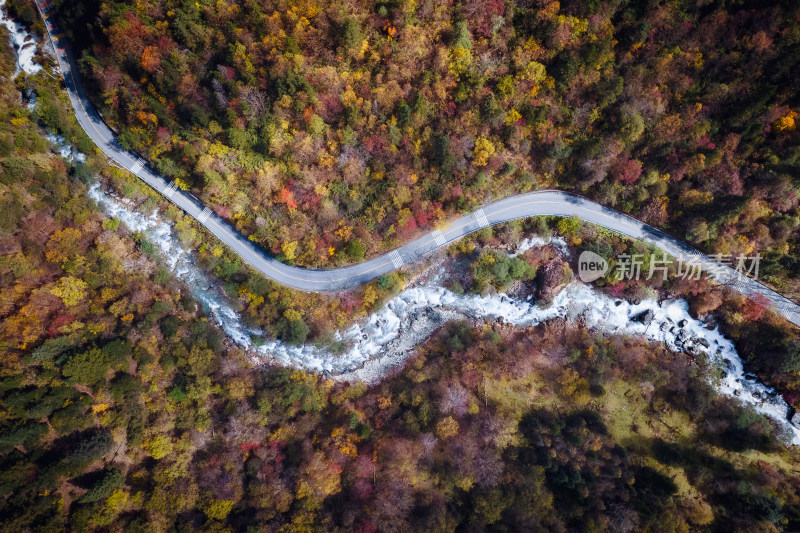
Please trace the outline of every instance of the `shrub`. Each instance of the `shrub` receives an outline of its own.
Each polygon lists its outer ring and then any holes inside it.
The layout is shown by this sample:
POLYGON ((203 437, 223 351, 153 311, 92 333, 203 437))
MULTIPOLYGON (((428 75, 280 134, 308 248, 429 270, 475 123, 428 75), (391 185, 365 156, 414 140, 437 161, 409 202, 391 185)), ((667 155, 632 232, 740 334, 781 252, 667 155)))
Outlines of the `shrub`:
POLYGON ((359 240, 353 240, 348 243, 347 252, 351 259, 358 262, 362 261, 365 257, 366 249, 365 245, 359 240))
POLYGON ((532 280, 536 274, 536 268, 521 258, 512 258, 503 253, 486 249, 472 265, 473 281, 473 289, 477 292, 482 292, 488 286, 501 290, 518 280, 527 281, 532 280))

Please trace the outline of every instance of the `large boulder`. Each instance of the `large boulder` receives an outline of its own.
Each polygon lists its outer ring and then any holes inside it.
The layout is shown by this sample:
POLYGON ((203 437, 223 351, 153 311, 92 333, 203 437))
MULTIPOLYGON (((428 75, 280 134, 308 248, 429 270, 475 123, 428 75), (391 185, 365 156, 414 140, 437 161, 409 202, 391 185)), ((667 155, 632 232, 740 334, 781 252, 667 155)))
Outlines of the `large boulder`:
POLYGON ((556 257, 549 261, 539 268, 537 277, 538 293, 538 299, 549 302, 568 284, 572 281, 574 277, 573 272, 568 263, 559 257, 556 257))
POLYGON ((644 324, 648 324, 654 319, 654 314, 652 310, 647 309, 629 317, 631 321, 638 322, 644 324))

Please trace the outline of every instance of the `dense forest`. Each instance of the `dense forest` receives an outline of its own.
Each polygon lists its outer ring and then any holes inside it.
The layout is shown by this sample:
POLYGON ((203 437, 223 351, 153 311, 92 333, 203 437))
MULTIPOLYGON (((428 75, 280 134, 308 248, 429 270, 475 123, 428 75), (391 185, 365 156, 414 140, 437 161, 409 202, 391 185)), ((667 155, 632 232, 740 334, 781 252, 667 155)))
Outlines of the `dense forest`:
MULTIPOLYGON (((599 336, 572 322, 552 321, 531 329, 467 322, 449 323, 381 384, 343 383, 283 367, 254 368, 247 355, 230 344, 160 261, 151 244, 95 210, 85 192, 96 174, 150 210, 159 198, 129 176, 104 164, 72 119, 63 90, 48 72, 12 80, 13 58, 5 46, 0 53, 0 471, 0 528, 4 531, 318 531, 322 530, 787 531, 800 530, 800 456, 770 420, 715 392, 708 379, 720 372, 704 360, 631 338, 599 336), (91 156, 74 166, 54 153, 43 130, 56 131, 91 156), (34 89, 37 104, 27 109, 21 94, 34 89)), ((131 143, 206 198, 284 259, 311 264, 356 260, 487 198, 546 184, 582 190, 633 212, 665 197, 663 224, 677 231, 701 216, 709 233, 693 242, 721 251, 771 250, 766 272, 778 283, 792 260, 796 208, 791 159, 796 151, 791 79, 797 25, 789 8, 726 4, 718 8, 639 7, 596 2, 517 6, 496 2, 443 5, 414 1, 336 6, 241 4, 199 1, 147 4, 56 2, 65 15, 85 22, 109 42, 89 50, 82 63, 90 76, 115 64, 114 54, 130 54, 108 71, 105 112, 131 143), (614 177, 619 158, 641 162, 642 174, 631 180, 614 177), (610 160, 585 151, 593 135, 615 145, 610 160), (670 165, 704 154, 702 170, 681 173, 670 165), (715 75, 714 82, 676 81, 688 72, 715 75), (642 126, 638 136, 612 125, 625 119, 642 126), (159 68, 140 71, 147 47, 159 68), (334 163, 302 159, 303 154, 328 154, 334 163), (733 135, 739 140, 723 149, 708 146, 733 135), (145 127, 134 122, 137 112, 154 114, 145 127), (246 102, 248 94, 264 105, 256 114, 246 102), (727 117, 738 98, 751 104, 727 117), (739 67, 753 75, 725 81, 739 67), (350 87, 354 103, 332 92, 350 87), (170 75, 188 84, 169 89, 170 75), (606 162, 608 175, 589 177, 606 162), (324 189, 308 191, 309 178, 324 189)), ((547 301, 573 274, 568 261, 549 246, 510 259, 503 249, 530 231, 559 233, 570 243, 610 257, 625 252, 652 253, 639 244, 571 219, 534 219, 486 229, 450 247, 448 260, 458 265, 447 286, 457 292, 502 290, 547 301)), ((254 321, 289 343, 320 337, 376 307, 404 283, 404 274, 390 274, 357 291, 331 296, 299 294, 256 276, 179 214, 168 210, 180 235, 254 321)), ((599 280, 600 289, 620 298, 686 296, 695 315, 712 317, 735 341, 748 364, 800 408, 800 345, 796 331, 762 305, 712 283, 671 277, 664 282, 599 280)), ((25 0, 12 0, 16 15, 36 21, 25 0)))
POLYGON ((780 286, 799 269, 796 255, 798 132, 795 124, 800 80, 800 5, 791 1, 668 2, 503 0, 348 2, 287 2, 278 0, 192 1, 55 0, 58 15, 83 53, 82 70, 93 86, 94 100, 126 145, 142 152, 165 174, 196 193, 243 231, 286 261, 322 266, 353 261, 408 240, 415 233, 494 198, 543 186, 578 191, 666 229, 708 251, 749 254, 759 250, 773 268, 770 281, 780 286))

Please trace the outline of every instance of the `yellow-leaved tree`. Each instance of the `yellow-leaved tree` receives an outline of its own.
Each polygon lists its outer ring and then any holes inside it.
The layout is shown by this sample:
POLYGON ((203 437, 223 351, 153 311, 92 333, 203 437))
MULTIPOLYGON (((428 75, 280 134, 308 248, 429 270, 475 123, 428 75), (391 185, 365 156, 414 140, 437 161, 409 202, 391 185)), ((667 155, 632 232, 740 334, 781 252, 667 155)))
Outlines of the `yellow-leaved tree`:
POLYGON ((474 150, 474 156, 473 163, 478 167, 487 166, 489 158, 493 156, 495 152, 495 147, 492 142, 484 137, 480 137, 476 139, 474 150))
POLYGON ((454 436, 458 433, 459 429, 459 424, 452 416, 448 416, 437 423, 436 427, 436 431, 439 436, 443 439, 447 439, 454 436))
POLYGON ((60 279, 56 286, 50 289, 50 293, 60 298, 66 307, 71 307, 77 304, 86 297, 86 292, 88 288, 88 284, 81 280, 72 276, 65 276, 60 279))

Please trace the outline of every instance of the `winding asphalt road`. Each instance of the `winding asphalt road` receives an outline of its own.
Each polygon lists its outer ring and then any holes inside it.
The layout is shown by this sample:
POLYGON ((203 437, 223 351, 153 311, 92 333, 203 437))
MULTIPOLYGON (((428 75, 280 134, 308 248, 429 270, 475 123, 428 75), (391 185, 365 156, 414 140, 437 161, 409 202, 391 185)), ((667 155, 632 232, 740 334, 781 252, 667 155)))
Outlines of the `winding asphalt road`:
POLYGON ((777 311, 794 324, 800 326, 800 306, 765 286, 716 261, 665 233, 636 219, 576 195, 560 191, 546 190, 513 196, 487 205, 450 223, 447 227, 432 232, 391 252, 356 265, 324 270, 295 267, 279 262, 250 241, 191 194, 181 190, 153 171, 143 159, 119 145, 114 135, 94 109, 83 90, 69 46, 50 16, 47 2, 37 0, 37 6, 46 24, 77 120, 86 133, 109 159, 134 174, 154 189, 165 196, 236 252, 245 262, 268 278, 296 289, 307 291, 334 291, 354 287, 413 262, 430 252, 484 227, 516 219, 541 215, 573 216, 633 238, 649 242, 677 259, 696 264, 705 271, 715 274, 717 280, 746 295, 759 294, 768 299, 777 311))

